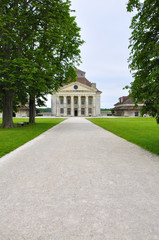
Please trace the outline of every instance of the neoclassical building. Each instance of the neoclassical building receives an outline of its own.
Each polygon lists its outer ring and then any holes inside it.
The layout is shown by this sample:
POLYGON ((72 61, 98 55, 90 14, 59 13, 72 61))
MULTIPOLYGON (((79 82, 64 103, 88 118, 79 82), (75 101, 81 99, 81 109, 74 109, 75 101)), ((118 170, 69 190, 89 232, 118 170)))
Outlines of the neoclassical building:
POLYGON ((77 74, 77 78, 76 82, 69 83, 68 85, 65 85, 58 90, 58 92, 53 92, 51 102, 52 116, 62 117, 75 116, 99 116, 100 114, 100 96, 102 92, 100 91, 96 88, 96 84, 94 83, 89 82, 85 77, 85 72, 82 71, 78 69, 76 69, 77 74))

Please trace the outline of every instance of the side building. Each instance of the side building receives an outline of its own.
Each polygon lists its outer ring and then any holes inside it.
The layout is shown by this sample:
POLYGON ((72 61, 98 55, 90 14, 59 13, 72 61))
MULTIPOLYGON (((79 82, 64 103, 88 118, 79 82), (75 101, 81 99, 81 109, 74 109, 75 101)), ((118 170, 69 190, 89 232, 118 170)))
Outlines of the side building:
POLYGON ((135 103, 134 103, 133 99, 128 96, 124 96, 119 98, 119 102, 114 105, 115 107, 113 108, 114 112, 115 117, 116 116, 133 117, 140 117, 142 116, 140 112, 142 107, 145 104, 139 103, 137 107, 135 107, 135 103))
MULTIPOLYGON (((18 107, 18 111, 17 112, 13 112, 12 116, 15 117, 20 117, 18 118, 25 117, 29 117, 29 106, 26 104, 27 105, 18 107)), ((0 117, 3 117, 3 113, 0 113, 0 117)))
POLYGON ((76 69, 77 77, 76 82, 72 82, 67 85, 65 85, 58 90, 57 92, 53 92, 51 100, 51 104, 52 116, 60 117, 79 116, 99 116, 100 114, 100 96, 102 92, 100 91, 96 88, 96 84, 94 83, 89 82, 85 77, 86 73, 78 69, 76 69))

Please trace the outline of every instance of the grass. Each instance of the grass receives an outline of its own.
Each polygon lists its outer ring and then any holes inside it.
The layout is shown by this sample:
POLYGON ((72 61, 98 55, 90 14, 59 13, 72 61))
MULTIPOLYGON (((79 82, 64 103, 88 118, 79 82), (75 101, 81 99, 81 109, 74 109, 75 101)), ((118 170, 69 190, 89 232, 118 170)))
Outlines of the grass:
POLYGON ((95 124, 131 142, 134 143, 147 150, 158 155, 159 155, 159 127, 157 124, 155 119, 151 118, 93 118, 91 119, 87 119, 89 120, 95 124))
MULTIPOLYGON (((65 119, 55 118, 37 118, 35 124, 31 124, 21 127, 10 129, 0 129, 0 157, 1 157, 17 148, 27 142, 36 137, 45 131, 63 121, 65 119)), ((14 121, 15 125, 19 122, 29 121, 28 120, 27 118, 14 118, 14 121)), ((0 124, 2 123, 2 119, 0 117, 0 124)))
POLYGON ((101 112, 106 113, 111 113, 111 110, 101 110, 101 112))

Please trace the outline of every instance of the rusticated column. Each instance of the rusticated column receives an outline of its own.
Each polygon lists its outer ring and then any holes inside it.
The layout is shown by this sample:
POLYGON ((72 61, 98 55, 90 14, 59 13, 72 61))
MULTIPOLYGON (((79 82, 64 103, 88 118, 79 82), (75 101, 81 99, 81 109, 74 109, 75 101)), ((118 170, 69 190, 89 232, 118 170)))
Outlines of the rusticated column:
POLYGON ((74 96, 71 96, 71 116, 74 116, 74 96))
POLYGON ((88 116, 88 96, 86 96, 86 105, 85 112, 85 116, 88 116))
POLYGON ((57 96, 56 99, 56 116, 59 117, 60 117, 60 105, 59 96, 57 96))
POLYGON ((78 96, 78 116, 81 116, 81 96, 78 96))
POLYGON ((67 98, 68 97, 64 96, 64 116, 67 116, 67 101, 66 103, 67 98))
POLYGON ((93 96, 93 116, 96 116, 96 98, 97 97, 93 96))

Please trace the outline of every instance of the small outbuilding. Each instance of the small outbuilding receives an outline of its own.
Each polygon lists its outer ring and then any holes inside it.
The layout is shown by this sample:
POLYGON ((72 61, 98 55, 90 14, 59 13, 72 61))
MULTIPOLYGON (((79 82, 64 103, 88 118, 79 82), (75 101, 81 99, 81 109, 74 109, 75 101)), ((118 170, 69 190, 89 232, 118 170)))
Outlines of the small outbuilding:
POLYGON ((21 106, 18 108, 18 112, 15 114, 17 118, 18 117, 29 117, 29 106, 27 105, 25 106, 21 106))
MULTIPOLYGON (((22 106, 18 107, 18 111, 17 112, 13 112, 13 117, 29 117, 29 106, 25 105, 27 106, 22 106)), ((0 116, 1 117, 3 117, 3 113, 1 111, 0 116)))
POLYGON ((137 107, 136 107, 134 102, 132 98, 128 96, 124 96, 119 98, 119 102, 114 105, 115 106, 113 110, 114 110, 114 115, 116 116, 133 117, 140 117, 142 116, 140 111, 141 111, 142 106, 144 105, 143 103, 139 103, 137 107))

